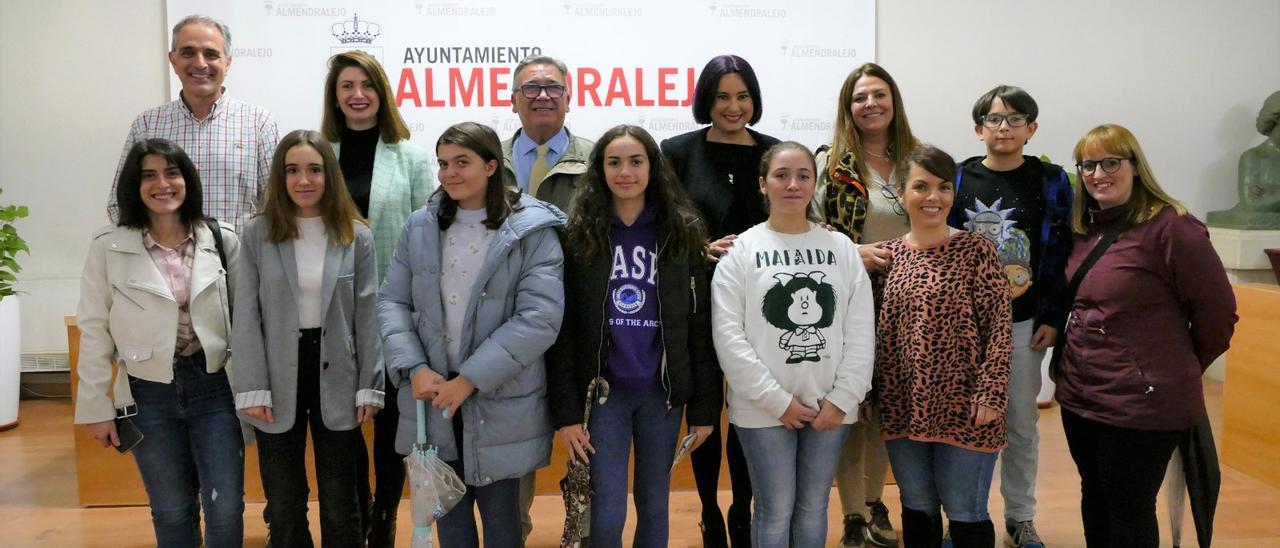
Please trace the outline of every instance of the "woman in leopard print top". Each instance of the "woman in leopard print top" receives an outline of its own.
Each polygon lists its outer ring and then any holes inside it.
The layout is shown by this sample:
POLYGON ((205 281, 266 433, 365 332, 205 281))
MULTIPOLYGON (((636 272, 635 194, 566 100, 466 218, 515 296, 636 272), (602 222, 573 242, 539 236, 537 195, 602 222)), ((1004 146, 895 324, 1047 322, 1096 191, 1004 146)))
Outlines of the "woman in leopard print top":
POLYGON ((1010 293, 995 246, 981 235, 949 228, 946 219, 954 198, 955 161, 943 151, 923 144, 910 154, 896 190, 911 221, 911 232, 883 245, 894 253, 891 265, 873 278, 882 301, 877 327, 877 362, 875 384, 881 410, 881 427, 902 499, 904 541, 908 548, 921 539, 925 546, 936 546, 942 535, 940 506, 947 511, 955 547, 994 546, 994 529, 987 512, 987 501, 997 452, 1007 444, 1004 415, 1012 349, 1010 293))

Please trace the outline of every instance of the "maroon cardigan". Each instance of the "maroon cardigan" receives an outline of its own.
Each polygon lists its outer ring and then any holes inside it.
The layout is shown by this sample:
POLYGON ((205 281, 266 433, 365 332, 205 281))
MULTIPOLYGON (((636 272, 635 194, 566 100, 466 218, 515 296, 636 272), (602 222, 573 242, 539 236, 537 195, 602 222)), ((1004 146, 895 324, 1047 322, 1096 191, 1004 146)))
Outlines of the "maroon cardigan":
MULTIPOLYGON (((1234 295, 1221 262, 1210 242, 1206 227, 1190 214, 1179 216, 1172 207, 1165 207, 1153 219, 1126 230, 1093 266, 1080 285, 1066 325, 1066 347, 1057 374, 1056 400, 1066 409, 1092 420, 1118 427, 1148 430, 1176 430, 1190 427, 1205 413, 1201 373, 1227 349, 1237 319, 1234 295)), ((1067 264, 1066 276, 1069 281, 1108 225, 1129 213, 1125 206, 1094 213, 1087 236, 1076 235, 1074 248, 1067 264)))

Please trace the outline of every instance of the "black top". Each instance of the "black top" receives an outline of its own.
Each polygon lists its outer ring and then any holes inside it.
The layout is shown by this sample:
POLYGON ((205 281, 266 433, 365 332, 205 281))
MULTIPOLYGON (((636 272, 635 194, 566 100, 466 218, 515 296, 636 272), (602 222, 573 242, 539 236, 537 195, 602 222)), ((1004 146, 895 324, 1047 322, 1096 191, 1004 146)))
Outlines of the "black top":
POLYGON ((378 126, 365 130, 352 130, 343 126, 340 131, 340 154, 339 163, 350 195, 363 216, 368 219, 371 188, 371 181, 376 150, 380 134, 378 126))
POLYGON ((759 163, 764 151, 758 144, 753 145, 728 144, 708 141, 706 143, 716 182, 725 184, 732 194, 732 204, 720 225, 711 231, 710 235, 717 239, 728 234, 740 234, 768 217, 759 190, 759 163))
POLYGON ((963 212, 964 228, 981 234, 997 245, 1006 275, 1009 279, 1014 297, 1012 304, 1013 320, 1017 322, 1034 319, 1037 313, 1039 289, 1035 283, 1034 269, 1039 265, 1042 244, 1040 232, 1045 215, 1041 167, 1039 162, 1026 161, 1014 170, 1000 172, 989 169, 980 160, 963 164, 963 181, 953 206, 963 212))
POLYGON ((759 190, 758 165, 765 150, 779 142, 776 138, 748 129, 756 145, 733 145, 706 141, 710 126, 674 137, 661 142, 661 148, 705 221, 709 238, 714 240, 729 234, 739 234, 767 218, 759 190), (731 184, 729 178, 732 173, 733 179, 731 184))

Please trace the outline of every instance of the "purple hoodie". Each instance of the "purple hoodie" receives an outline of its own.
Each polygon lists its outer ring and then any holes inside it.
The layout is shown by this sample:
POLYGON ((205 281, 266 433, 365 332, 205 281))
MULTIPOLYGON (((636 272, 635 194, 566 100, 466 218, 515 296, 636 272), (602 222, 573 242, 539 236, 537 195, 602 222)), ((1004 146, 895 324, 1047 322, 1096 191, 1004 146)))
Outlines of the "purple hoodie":
POLYGON ((641 392, 662 389, 661 366, 663 355, 657 286, 656 255, 657 221, 655 209, 648 205, 630 227, 613 215, 610 235, 612 267, 606 304, 606 316, 610 332, 610 346, 605 375, 615 387, 641 392))

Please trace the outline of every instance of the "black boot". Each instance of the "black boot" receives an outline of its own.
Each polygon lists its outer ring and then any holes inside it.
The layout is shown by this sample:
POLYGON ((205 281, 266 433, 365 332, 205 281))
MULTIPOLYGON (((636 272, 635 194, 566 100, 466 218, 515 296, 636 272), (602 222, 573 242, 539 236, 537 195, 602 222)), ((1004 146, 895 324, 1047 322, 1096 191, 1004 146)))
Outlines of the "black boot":
POLYGON ((940 514, 934 515, 904 507, 902 513, 901 539, 903 548, 939 548, 942 543, 942 519, 940 514))
POLYGON ((397 511, 384 509, 375 503, 372 507, 367 542, 368 548, 395 548, 397 511))
POLYGON ((705 508, 702 516, 702 520, 699 525, 701 529, 701 534, 704 548, 729 548, 724 519, 720 514, 718 507, 705 508))
POLYGON ((751 509, 749 505, 744 506, 739 504, 730 506, 728 513, 728 534, 730 545, 734 548, 751 548, 751 509))
POLYGON ((995 548, 995 533, 993 523, 989 520, 977 522, 962 522, 954 520, 950 520, 949 524, 951 537, 954 548, 995 548))

